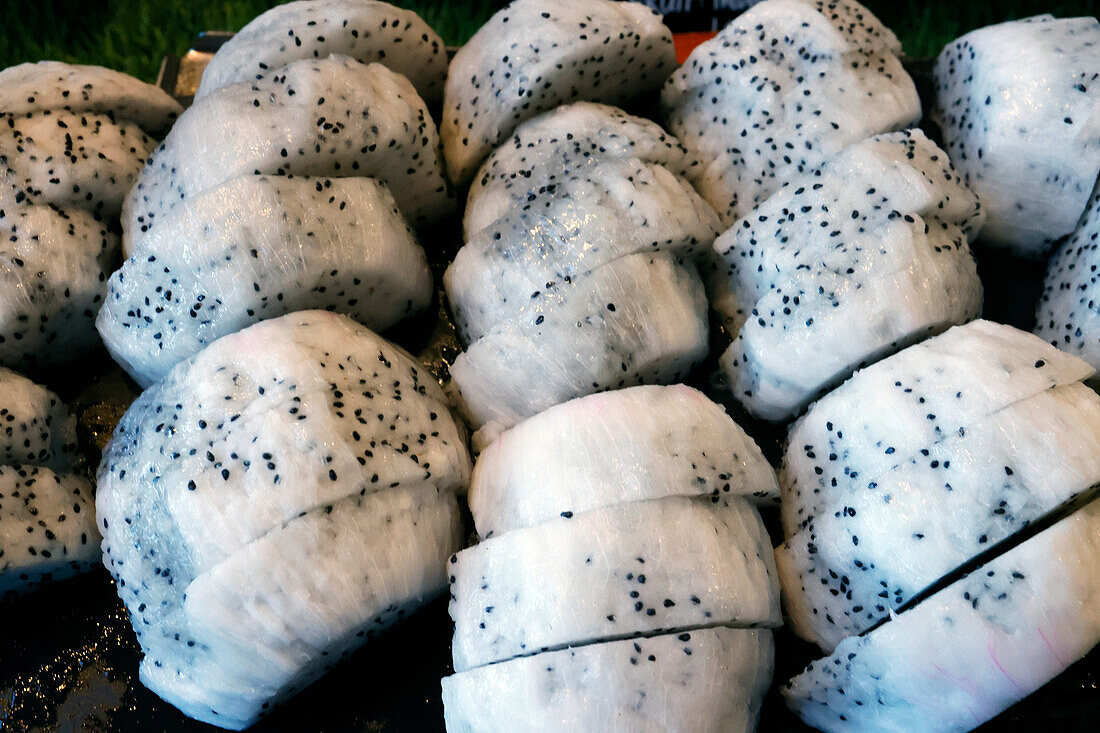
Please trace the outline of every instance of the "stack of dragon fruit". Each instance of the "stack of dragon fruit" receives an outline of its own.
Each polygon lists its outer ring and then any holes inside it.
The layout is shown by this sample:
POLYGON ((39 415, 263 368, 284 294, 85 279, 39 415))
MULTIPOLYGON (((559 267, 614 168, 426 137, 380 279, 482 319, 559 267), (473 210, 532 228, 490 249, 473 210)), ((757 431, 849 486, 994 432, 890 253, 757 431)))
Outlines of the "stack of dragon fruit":
POLYGON ((160 89, 108 69, 46 61, 13 67, 0 72, 0 295, 0 597, 7 599, 95 568, 100 563, 100 537, 96 527, 93 490, 78 442, 76 419, 55 392, 12 369, 46 382, 61 377, 96 350, 95 317, 105 298, 107 277, 117 264, 119 215, 124 199, 155 144, 181 112, 181 105, 160 89))
POLYGON ((100 562, 99 534, 96 528, 93 487, 87 477, 83 475, 76 431, 76 420, 58 396, 48 389, 13 371, 0 367, 0 600, 7 600, 40 587, 90 570, 100 562))
POLYGON ((475 526, 483 541, 450 559, 451 613, 456 626, 452 647, 456 674, 442 681, 448 731, 553 730, 754 729, 772 674, 773 649, 770 628, 780 625, 779 591, 769 538, 752 503, 773 500, 778 490, 774 473, 755 444, 720 407, 692 388, 679 385, 636 387, 582 397, 551 408, 500 434, 477 459, 468 498, 475 526))
POLYGON ((495 14, 449 62, 441 37, 416 14, 376 0, 296 0, 259 15, 214 55, 188 110, 160 90, 111 70, 42 61, 0 71, 0 450, 0 594, 12 597, 105 563, 143 649, 140 681, 188 716, 232 730, 250 727, 372 638, 450 588, 454 673, 442 680, 445 726, 453 733, 596 730, 754 731, 775 669, 774 631, 784 624, 827 654, 781 688, 789 708, 825 731, 966 730, 986 722, 1100 644, 1100 399, 1088 386, 1100 364, 1100 262, 1100 22, 1042 16, 977 30, 948 45, 936 62, 929 132, 896 35, 855 0, 763 0, 678 63, 661 16, 638 2, 517 0, 495 14), (142 392, 104 450, 96 490, 84 474, 73 418, 56 394, 4 366, 50 382, 101 342, 142 392), (983 292, 972 244, 980 256, 1039 258, 1053 251, 1034 335, 981 319, 983 292), (441 376, 377 330, 409 346, 409 319, 433 304, 433 278, 421 240, 440 252, 451 224, 463 243, 441 279, 462 350, 441 376), (778 473, 714 396, 750 425, 789 426, 778 473), (479 541, 467 550, 466 499, 479 541), (765 524, 773 518, 783 541, 774 551, 765 524))
POLYGON ((89 355, 98 344, 93 322, 105 299, 107 278, 116 266, 119 248, 118 217, 124 200, 160 136, 168 130, 181 111, 179 103, 158 88, 111 70, 46 61, 13 67, 0 72, 0 222, 4 242, 0 260, 0 364, 30 373, 56 372, 89 355))
POLYGON ((519 0, 492 17, 454 57, 445 87, 442 132, 449 174, 456 185, 471 182, 463 223, 465 244, 444 276, 446 291, 459 333, 468 346, 450 368, 458 400, 477 432, 476 444, 488 443, 501 430, 554 405, 589 393, 647 383, 672 383, 684 380, 708 353, 707 300, 694 261, 708 251, 720 228, 717 218, 690 183, 700 164, 678 141, 655 124, 609 105, 644 103, 652 98, 676 65, 671 33, 657 14, 641 4, 603 1, 546 4, 537 0, 519 0))
MULTIPOLYGON (((659 105, 674 139, 619 110, 597 107, 648 91, 650 67, 618 64, 621 54, 599 52, 623 15, 599 4, 558 4, 552 13, 522 1, 498 13, 455 58, 445 96, 444 147, 455 183, 472 176, 464 221, 465 243, 444 281, 467 350, 451 369, 461 407, 475 424, 489 474, 515 441, 522 457, 507 475, 532 472, 527 491, 541 496, 506 502, 515 512, 553 492, 548 461, 511 437, 535 432, 523 418, 574 396, 648 382, 676 381, 708 348, 665 372, 637 370, 638 356, 655 353, 648 335, 681 309, 663 288, 634 295, 663 303, 658 312, 638 304, 626 339, 614 321, 620 301, 586 295, 642 250, 679 252, 678 267, 702 272, 717 319, 732 341, 718 363, 720 379, 740 406, 756 417, 784 423, 818 402, 791 431, 782 477, 785 542, 778 553, 788 616, 797 632, 830 652, 866 643, 858 666, 853 653, 814 665, 787 690, 790 705, 810 723, 826 729, 902 729, 919 719, 931 730, 976 726, 1034 689, 1095 645, 1099 633, 1087 600, 1096 588, 1095 508, 1072 513, 1094 482, 1095 396, 1077 382, 1090 376, 1088 367, 1013 329, 978 320, 983 292, 970 246, 992 213, 995 244, 1013 245, 999 234, 1023 195, 1080 213, 1097 174, 1095 139, 1073 138, 1049 160, 1074 156, 1075 173, 1064 181, 1024 183, 1034 173, 1019 162, 1054 121, 1095 131, 1096 105, 1067 81, 1095 66, 1097 23, 1040 18, 1022 27, 1042 37, 1016 90, 1003 91, 1005 73, 975 70, 1005 63, 1000 55, 959 61, 959 42, 946 50, 936 70, 941 97, 936 116, 962 170, 918 128, 920 105, 894 35, 858 3, 770 0, 753 7, 701 47, 662 86, 659 105), (635 191, 625 207, 616 176, 627 156, 640 156, 691 183, 725 228, 711 247, 651 236, 654 208, 637 165, 626 178, 635 191), (1002 607, 969 617, 954 597, 970 565, 1017 582, 1054 558, 1072 570, 992 593, 1002 607), (1043 90, 1025 128, 1012 117, 1017 100, 1053 66, 1068 83, 1043 90), (1008 684, 954 648, 969 650, 978 631, 1004 659, 1008 684), (1043 650, 996 625, 1031 627, 1048 617, 1066 625, 1043 650), (987 102, 987 126, 976 126, 951 95, 992 97, 995 89, 1010 101, 987 102), (936 670, 957 681, 970 669, 985 682, 936 705, 943 688, 936 670), (636 217, 628 233, 608 216, 616 208, 636 217), (858 636, 910 604, 913 609, 866 638, 858 636), (931 638, 945 658, 928 661, 920 652, 931 638), (1016 199, 984 192, 990 186, 1011 189, 1016 199)), ((610 715, 605 698, 667 702, 660 714, 622 704, 617 713, 660 729, 742 730, 706 704, 684 715, 670 698, 615 675, 586 697, 572 676, 591 669, 614 633, 619 614, 573 638, 539 631, 541 623, 562 634, 577 619, 539 607, 576 600, 580 615, 600 608, 581 567, 558 585, 578 523, 567 513, 498 538, 491 519, 474 517, 484 543, 457 556, 452 576, 456 676, 443 683, 452 730, 611 728, 580 715, 610 715)), ((701 205, 664 203, 661 223, 681 222, 701 205)), ((590 529, 581 561, 603 556, 603 530, 590 529)), ((696 319, 680 317, 679 337, 706 333, 696 319)), ((1048 242, 1067 232, 1030 216, 1048 242)), ((643 24, 618 33, 620 41, 647 37, 643 24)), ((639 281, 616 274, 620 295, 639 281)), ((569 454, 546 437, 547 457, 569 454)), ((600 569, 617 581, 634 573, 600 569)), ((549 422, 554 407, 529 422, 549 422)))
POLYGON ((113 276, 97 325, 112 356, 144 387, 162 379, 174 365, 201 351, 207 344, 263 319, 319 307, 346 314, 375 330, 384 330, 427 307, 433 292, 425 254, 412 227, 425 228, 450 213, 454 197, 445 179, 438 131, 428 108, 438 101, 447 69, 442 39, 414 13, 381 2, 326 1, 283 5, 253 21, 218 52, 207 68, 193 105, 184 112, 138 177, 123 206, 123 249, 129 258, 113 276))

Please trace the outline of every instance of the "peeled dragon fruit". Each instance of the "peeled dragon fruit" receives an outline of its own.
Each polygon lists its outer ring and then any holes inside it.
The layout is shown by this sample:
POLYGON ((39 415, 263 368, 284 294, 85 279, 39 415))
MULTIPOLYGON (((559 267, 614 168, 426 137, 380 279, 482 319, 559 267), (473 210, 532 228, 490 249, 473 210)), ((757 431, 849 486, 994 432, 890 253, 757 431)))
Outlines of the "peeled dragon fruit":
POLYGON ((162 90, 121 73, 103 68, 46 61, 16 66, 0 72, 0 226, 0 363, 26 372, 49 373, 88 354, 98 341, 89 327, 101 305, 109 271, 114 266, 118 248, 114 222, 126 194, 152 149, 154 137, 165 133, 182 110, 179 104, 162 90))
POLYGON ((567 0, 551 4, 530 0, 517 0, 495 14, 456 54, 450 65, 445 90, 441 129, 449 176, 457 185, 471 180, 485 156, 509 137, 518 124, 542 112, 574 101, 597 101, 619 106, 656 92, 676 64, 671 33, 657 13, 639 2, 612 2, 608 0, 567 0))
POLYGON ((931 115, 942 130, 945 147, 986 210, 987 220, 982 239, 1010 248, 1021 255, 1035 258, 1043 256, 1053 241, 1073 231, 1100 173, 1100 22, 1090 17, 1061 19, 1043 15, 977 29, 948 44, 938 57, 934 70, 936 99, 931 115))
POLYGON ((733 394, 752 414, 770 420, 786 420, 856 370, 913 342, 975 317, 981 306, 981 286, 967 240, 981 227, 982 218, 977 199, 963 184, 944 154, 919 129, 881 135, 857 143, 826 160, 819 168, 790 180, 714 243, 725 266, 726 296, 715 301, 735 339, 721 359, 721 370, 733 394))
POLYGON ((1086 364, 1021 331, 980 321, 955 329, 876 364, 818 402, 790 432, 782 478, 786 540, 775 552, 788 616, 796 633, 830 651, 846 638, 869 630, 979 555, 1050 515, 1100 482, 1100 398, 1078 381, 1093 374, 1086 364))
POLYGON ((170 211, 110 279, 106 301, 96 324, 114 358, 144 387, 163 377, 176 363, 195 354, 212 341, 261 320, 296 310, 323 308, 351 315, 368 327, 381 330, 424 308, 431 299, 431 278, 424 253, 385 183, 369 178, 309 178, 245 175, 191 197, 170 211))
POLYGON ((413 358, 345 317, 320 311, 302 311, 260 323, 219 340, 178 366, 132 405, 118 427, 100 466, 97 506, 106 563, 127 606, 144 655, 139 674, 144 684, 188 715, 227 728, 242 729, 325 672, 343 656, 444 589, 446 559, 462 544, 461 517, 452 493, 467 485, 470 467, 462 432, 450 416, 437 383, 413 358))
POLYGON ((766 628, 779 624, 771 542, 749 497, 766 501, 775 479, 755 444, 720 408, 694 389, 679 385, 637 387, 583 397, 547 410, 506 431, 478 457, 469 500, 481 543, 457 554, 449 564, 455 674, 443 680, 444 718, 449 731, 482 732, 528 729, 563 733, 577 729, 706 732, 755 730, 773 664, 771 632, 766 628))
POLYGON ((444 178, 435 124, 410 81, 379 64, 364 65, 347 57, 334 55, 318 60, 295 61, 263 80, 233 84, 212 92, 188 109, 154 153, 130 193, 123 210, 124 246, 129 255, 158 223, 185 200, 240 175, 255 173, 330 176, 371 176, 388 183, 404 215, 416 226, 437 220, 452 209, 454 201, 444 178))
POLYGON ((366 64, 377 62, 408 78, 426 102, 432 106, 440 101, 447 70, 446 50, 440 36, 414 12, 375 0, 298 0, 277 6, 257 16, 220 47, 204 69, 195 97, 196 102, 216 89, 235 83, 262 79, 293 61, 320 58, 335 54, 347 56, 366 64))
POLYGON ((677 142, 654 125, 604 105, 577 102, 521 124, 511 140, 491 155, 471 193, 466 223, 486 221, 488 225, 471 233, 445 274, 444 283, 458 330, 469 345, 450 370, 460 402, 476 427, 488 426, 475 439, 480 446, 494 433, 555 404, 598 391, 642 384, 678 382, 705 357, 707 338, 704 293, 695 262, 704 257, 719 228, 715 215, 682 175, 696 167, 677 142))
POLYGON ((764 0, 741 14, 713 39, 698 46, 664 86, 661 103, 670 130, 705 166, 699 177, 699 190, 728 227, 789 180, 816 168, 828 157, 862 138, 914 125, 920 117, 920 103, 914 86, 897 57, 902 47, 895 36, 868 10, 853 0, 764 0))
POLYGON ((831 656, 814 662, 783 689, 788 704, 807 723, 823 731, 953 731, 974 729, 1049 681, 1100 642, 1100 608, 1095 601, 1100 590, 1100 503, 1094 501, 865 635, 843 640, 831 656))

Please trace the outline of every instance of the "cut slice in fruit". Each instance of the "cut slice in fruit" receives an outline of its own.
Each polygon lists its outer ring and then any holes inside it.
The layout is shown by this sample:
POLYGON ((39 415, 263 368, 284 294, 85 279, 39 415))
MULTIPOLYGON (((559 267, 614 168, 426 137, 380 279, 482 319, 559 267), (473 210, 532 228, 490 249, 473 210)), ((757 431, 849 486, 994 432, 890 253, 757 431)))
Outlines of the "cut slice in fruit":
POLYGON ((851 379, 821 399, 791 428, 781 477, 783 526, 786 536, 792 536, 807 519, 817 516, 835 493, 842 495, 853 486, 864 486, 894 466, 986 416, 1047 389, 1087 378, 1094 372, 1084 361, 1058 350, 1031 335, 1008 326, 980 320, 950 330, 857 372, 851 379))
POLYGON ((468 498, 478 532, 485 537, 602 507, 675 495, 747 496, 762 502, 777 498, 776 477, 755 443, 720 407, 698 391, 683 385, 667 386, 640 386, 582 397, 554 407, 511 428, 487 446, 477 460, 468 498))
POLYGON ((563 649, 482 667, 443 679, 444 718, 449 733, 510 733, 517 730, 568 733, 576 731, 629 731, 633 733, 658 733, 672 730, 696 733, 750 733, 756 729, 762 699, 771 681, 773 658, 771 631, 719 627, 563 649))
POLYGON ((932 733, 973 729, 1046 683, 1100 642, 1100 502, 1094 502, 862 637, 850 637, 839 644, 832 656, 814 662, 783 690, 789 706, 809 724, 824 731, 870 730, 899 733, 918 730, 932 733))
POLYGON ((775 626, 780 622, 771 543, 753 506, 737 496, 726 499, 671 497, 608 507, 499 535, 458 554, 451 564, 451 615, 457 625, 452 647, 455 671, 573 645, 626 638, 643 634, 718 625, 775 626))
POLYGON ((499 431, 554 405, 588 394, 646 383, 679 382, 705 357, 708 339, 705 298, 701 281, 692 267, 679 265, 670 253, 629 255, 618 259, 557 288, 470 346, 454 363, 450 372, 469 417, 479 427, 490 423, 499 431))
POLYGON ((177 631, 194 647, 180 642, 142 660, 141 678, 155 692, 192 717, 224 727, 239 729, 249 726, 271 706, 303 689, 372 637, 446 589, 446 559, 463 544, 462 523, 453 494, 424 486, 352 497, 311 511, 272 531, 193 580, 187 588, 177 631))
POLYGON ((1076 382, 1041 393, 1002 410, 921 451, 892 470, 838 495, 776 552, 787 612, 797 633, 830 651, 842 638, 862 632, 888 616, 920 592, 968 561, 1100 482, 1100 396, 1076 382))
POLYGON ((661 21, 661 16, 640 2, 611 2, 607 0, 561 0, 549 5, 539 0, 518 0, 495 14, 456 54, 449 67, 441 128, 449 176, 458 185, 472 178, 482 160, 524 120, 568 102, 587 100, 618 104, 629 102, 657 91, 676 64, 671 32, 661 21))

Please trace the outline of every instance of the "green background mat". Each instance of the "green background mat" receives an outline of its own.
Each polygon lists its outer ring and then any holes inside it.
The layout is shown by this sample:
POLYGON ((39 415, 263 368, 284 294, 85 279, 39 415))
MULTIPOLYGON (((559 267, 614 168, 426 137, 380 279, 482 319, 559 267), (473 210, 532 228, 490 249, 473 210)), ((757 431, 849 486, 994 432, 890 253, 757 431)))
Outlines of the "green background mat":
MULTIPOLYGON (((83 0, 0 0, 0 67, 46 59, 98 64, 125 71, 145 80, 154 82, 162 56, 167 52, 183 53, 198 30, 236 30, 265 9, 280 3, 275 0, 109 0, 98 2, 83 0)), ((864 3, 897 33, 910 57, 934 56, 948 41, 974 28, 1006 20, 1048 12, 1058 16, 1098 15, 1100 0, 1071 0, 1063 3, 1038 0, 971 0, 914 0, 908 1, 868 0, 864 3)), ((499 5, 492 0, 399 0, 395 3, 416 10, 451 45, 461 45, 499 5)))

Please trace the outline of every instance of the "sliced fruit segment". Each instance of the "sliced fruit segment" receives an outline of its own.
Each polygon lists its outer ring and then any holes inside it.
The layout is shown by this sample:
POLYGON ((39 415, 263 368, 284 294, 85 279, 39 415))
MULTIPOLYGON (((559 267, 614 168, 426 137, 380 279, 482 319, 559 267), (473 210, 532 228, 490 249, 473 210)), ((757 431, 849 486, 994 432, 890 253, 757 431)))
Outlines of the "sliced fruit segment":
POLYGON ((477 461, 468 497, 476 528, 485 537, 602 507, 678 495, 747 496, 763 502, 776 498, 778 491, 775 475, 755 443, 720 407, 698 391, 683 385, 667 386, 641 386, 582 397, 551 408, 507 430, 483 450, 477 461))
POLYGON ((770 684, 773 662, 771 631, 719 627, 565 649, 486 666, 444 678, 442 684, 446 727, 449 733, 506 733, 517 730, 558 732, 626 730, 649 733, 672 730, 750 733, 755 730, 764 693, 770 684))
POLYGON ((708 339, 705 296, 697 273, 691 267, 678 264, 670 253, 624 256, 548 293, 546 298, 522 309, 516 317, 499 325, 457 357, 450 371, 467 414, 478 427, 491 423, 498 431, 552 406, 586 394, 640 384, 681 381, 706 354, 708 339))
POLYGON ((195 97, 196 102, 216 89, 238 82, 252 82, 269 76, 293 61, 326 57, 335 54, 345 55, 364 63, 378 62, 409 79, 426 103, 439 104, 447 71, 446 49, 440 36, 413 11, 372 0, 299 0, 279 5, 257 16, 222 45, 204 69, 195 97))
POLYGON ((55 207, 25 204, 0 207, 0 364, 27 373, 40 373, 55 370, 87 355, 99 342, 93 326, 96 314, 102 304, 109 270, 117 254, 118 237, 90 213, 78 208, 60 209, 55 207))
POLYGON ((47 110, 63 110, 75 113, 91 112, 137 123, 149 134, 158 138, 163 137, 183 110, 180 104, 162 89, 120 72, 98 66, 76 65, 53 61, 42 61, 37 63, 24 63, 0 71, 0 109, 12 114, 20 115, 47 110))
POLYGON ((952 731, 973 729, 1046 683, 1100 642, 1100 502, 1094 502, 865 635, 844 640, 831 656, 814 662, 783 690, 789 706, 809 724, 824 731, 952 731))
POLYGON ((63 471, 77 460, 76 421, 59 397, 55 393, 12 371, 0 367, 0 465, 41 465, 56 471, 63 471))
POLYGON ((774 626, 780 623, 771 544, 757 512, 745 499, 670 497, 607 507, 499 535, 458 554, 451 562, 451 615, 457 626, 452 646, 455 670, 461 672, 481 665, 579 644, 627 638, 641 634, 717 625, 774 626))
POLYGON ((263 319, 316 307, 346 314, 379 332, 428 305, 431 298, 431 278, 424 253, 385 184, 370 178, 299 178, 245 175, 198 194, 172 209, 110 280, 106 302, 96 323, 112 356, 144 387, 158 381, 177 363, 194 354, 213 341, 263 319))
POLYGON ((517 204, 521 204, 532 194, 552 186, 591 160, 636 158, 644 162, 660 164, 674 174, 691 180, 701 166, 678 140, 652 121, 631 115, 615 107, 593 102, 575 102, 563 105, 520 124, 509 138, 501 143, 484 162, 471 184, 467 199, 463 227, 466 240, 504 216, 517 204))
POLYGON ((48 468, 33 466, 0 466, 0 599, 5 599, 93 569, 98 565, 100 557, 99 538, 96 525, 92 484, 81 476, 56 474, 48 468))
POLYGON ((192 717, 236 730, 249 726, 275 704, 303 689, 370 639, 446 589, 446 559, 463 544, 462 523, 454 495, 427 485, 356 496, 313 510, 262 536, 188 584, 181 612, 174 618, 184 641, 146 649, 141 669, 142 680, 155 692, 192 717))
POLYGON ((670 30, 661 22, 661 16, 640 2, 611 2, 607 0, 561 0, 551 5, 535 0, 518 0, 498 12, 461 48, 451 62, 445 88, 441 130, 450 178, 457 184, 471 180, 482 160, 524 120, 568 102, 590 100, 622 105, 656 91, 677 63, 670 30))
POLYGON ((60 207, 77 206, 110 218, 118 217, 122 203, 155 145, 137 124, 100 114, 48 110, 24 115, 2 114, 0 119, 0 201, 6 206, 11 201, 54 205, 60 207))
POLYGON ((1100 366, 1100 259, 1100 181, 1074 233, 1056 250, 1048 262, 1043 294, 1037 306, 1035 334, 1059 348, 1081 357, 1095 368, 1100 366))
POLYGON ((781 480, 783 528, 789 538, 809 519, 818 515, 834 495, 843 495, 854 486, 864 486, 886 471, 984 417, 1038 393, 1092 376, 1093 370, 1086 363, 1012 327, 978 320, 913 346, 856 373, 852 378, 817 402, 790 430, 781 480))
POLYGON ((878 477, 837 496, 797 534, 775 551, 788 615, 797 633, 829 650, 847 636, 860 633, 885 618, 931 584, 1100 481, 1100 396, 1077 382, 1032 396, 963 429, 878 477))

